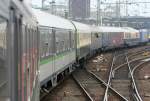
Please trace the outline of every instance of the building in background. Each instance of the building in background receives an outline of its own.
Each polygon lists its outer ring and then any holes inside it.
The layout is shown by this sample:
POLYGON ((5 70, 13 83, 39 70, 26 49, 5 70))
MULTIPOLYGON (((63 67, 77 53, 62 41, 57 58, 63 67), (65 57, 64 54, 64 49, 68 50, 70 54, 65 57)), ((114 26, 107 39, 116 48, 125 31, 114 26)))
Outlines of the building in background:
POLYGON ((86 19, 90 17, 90 0, 69 0, 69 14, 70 18, 75 19, 86 19))

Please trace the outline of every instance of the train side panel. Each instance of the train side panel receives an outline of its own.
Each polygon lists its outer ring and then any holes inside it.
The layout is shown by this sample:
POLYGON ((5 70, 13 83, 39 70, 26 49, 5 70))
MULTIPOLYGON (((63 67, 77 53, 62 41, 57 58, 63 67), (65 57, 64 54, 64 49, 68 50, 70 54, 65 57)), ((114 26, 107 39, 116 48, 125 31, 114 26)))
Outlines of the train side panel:
POLYGON ((10 36, 8 40, 10 41, 9 46, 11 51, 8 53, 10 56, 11 57, 7 60, 11 62, 8 63, 11 68, 10 73, 9 71, 11 78, 11 90, 10 92, 12 97, 11 98, 12 101, 38 101, 39 99, 39 79, 38 66, 39 60, 38 62, 39 57, 38 52, 39 54, 38 47, 38 43, 39 37, 38 30, 37 21, 33 15, 31 9, 27 4, 26 1, 11 0, 11 6, 8 8, 11 8, 9 13, 10 15, 10 20, 9 25, 10 31, 9 29, 10 35, 9 33, 10 36), (9 59, 13 59, 11 61, 9 59))
MULTIPOLYGON (((40 70, 40 81, 41 85, 40 83, 41 86, 45 84, 50 81, 52 82, 52 85, 56 85, 57 82, 54 80, 53 80, 54 78, 57 79, 57 76, 64 71, 69 67, 71 68, 75 62, 75 55, 76 57, 75 53, 75 49, 74 51, 72 51, 61 54, 54 56, 53 56, 47 60, 43 61, 41 61, 40 70)), ((68 71, 71 72, 73 71, 68 71)))
POLYGON ((79 59, 80 59, 87 56, 90 52, 91 36, 91 33, 78 32, 79 38, 78 36, 79 40, 78 47, 79 45, 78 49, 78 53, 79 59))
POLYGON ((56 84, 63 79, 64 73, 68 73, 68 74, 72 72, 74 68, 73 67, 76 61, 75 41, 75 33, 71 30, 57 28, 41 27, 43 29, 39 30, 42 32, 40 34, 41 38, 40 43, 41 41, 40 50, 41 48, 40 54, 41 52, 40 73, 40 80, 41 86, 46 85, 50 81, 52 86, 58 85, 56 84))
POLYGON ((91 32, 92 34, 91 27, 88 25, 73 21, 72 22, 76 30, 76 46, 77 50, 76 48, 76 54, 77 60, 79 60, 88 57, 86 56, 90 54, 91 42, 91 32))
POLYGON ((139 44, 140 42, 140 35, 139 31, 135 30, 136 29, 125 27, 127 28, 122 28, 125 29, 124 36, 125 45, 130 46, 134 46, 139 44))
POLYGON ((103 33, 103 47, 106 49, 111 49, 115 48, 122 47, 122 46, 124 43, 123 38, 123 34, 121 33, 113 32, 109 33, 110 32, 106 33, 103 33))
POLYGON ((140 30, 140 41, 141 43, 145 43, 148 42, 148 30, 144 29, 140 30))
POLYGON ((99 29, 102 35, 102 49, 107 49, 105 50, 110 49, 111 49, 119 47, 123 47, 122 46, 124 42, 123 37, 123 30, 119 27, 101 27, 103 26, 99 27, 99 29))
POLYGON ((34 13, 38 20, 39 24, 40 28, 41 26, 40 33, 40 75, 40 80, 41 88, 43 88, 48 89, 45 87, 49 86, 53 87, 57 85, 60 81, 64 79, 64 77, 71 73, 75 68, 74 65, 76 61, 75 37, 75 30, 73 24, 69 21, 63 18, 53 15, 44 12, 40 10, 33 9, 34 13))
POLYGON ((113 46, 117 48, 118 47, 122 47, 124 45, 123 34, 122 32, 117 32, 112 38, 112 40, 113 46))
POLYGON ((91 52, 92 54, 96 52, 97 51, 101 50, 102 44, 102 33, 100 33, 100 31, 98 27, 95 26, 91 28, 94 30, 92 30, 91 37, 91 52))

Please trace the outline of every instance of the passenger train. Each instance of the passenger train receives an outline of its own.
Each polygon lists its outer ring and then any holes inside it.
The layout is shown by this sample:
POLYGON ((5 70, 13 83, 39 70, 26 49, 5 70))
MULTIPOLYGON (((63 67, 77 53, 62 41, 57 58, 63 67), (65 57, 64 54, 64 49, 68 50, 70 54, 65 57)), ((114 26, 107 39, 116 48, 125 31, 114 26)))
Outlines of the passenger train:
MULTIPOLYGON (((133 46, 138 45, 142 42, 141 40, 140 33, 138 30, 128 27, 105 27, 93 26, 73 21, 68 20, 57 16, 52 15, 43 11, 35 9, 33 9, 34 14, 36 17, 39 25, 40 41, 40 65, 39 69, 40 73, 40 84, 41 88, 47 89, 49 87, 55 87, 58 83, 64 79, 64 77, 71 73, 71 72, 75 70, 78 65, 82 66, 84 65, 84 61, 92 55, 101 50, 105 50, 117 48, 133 46)), ((149 41, 145 40, 143 41, 147 42, 149 41)), ((149 37, 144 37, 147 38, 149 37)))
POLYGON ((39 59, 38 55, 39 50, 38 45, 39 47, 39 37, 37 21, 35 17, 34 17, 30 7, 28 6, 28 2, 21 0, 0 0, 0 101, 39 101, 39 79, 38 67, 39 59))
POLYGON ((0 101, 39 101, 39 87, 43 91, 49 87, 54 87, 68 75, 73 72, 76 68, 80 66, 84 66, 84 61, 91 56, 97 52, 112 49, 131 46, 138 45, 144 42, 148 42, 148 35, 143 37, 143 33, 136 30, 132 28, 126 27, 107 27, 93 26, 69 20, 49 14, 43 11, 35 9, 31 9, 24 0, 0 0, 0 62, 0 101))

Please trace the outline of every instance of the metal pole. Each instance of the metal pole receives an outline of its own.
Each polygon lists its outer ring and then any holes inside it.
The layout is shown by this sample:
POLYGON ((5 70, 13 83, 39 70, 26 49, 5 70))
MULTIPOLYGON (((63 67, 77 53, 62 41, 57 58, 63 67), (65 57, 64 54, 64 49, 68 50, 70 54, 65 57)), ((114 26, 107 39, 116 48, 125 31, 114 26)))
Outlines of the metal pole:
POLYGON ((51 13, 54 14, 54 12, 55 0, 51 0, 53 1, 48 3, 51 5, 51 13))
POLYGON ((120 0, 119 1, 119 28, 121 25, 121 19, 120 8, 121 8, 120 5, 120 0))
POLYGON ((128 16, 128 0, 126 0, 126 16, 128 16))
POLYGON ((100 0, 97 0, 97 25, 99 25, 100 17, 100 0))
POLYGON ((67 18, 68 20, 68 14, 67 10, 64 10, 66 20, 67 18))
POLYGON ((47 0, 42 0, 42 9, 44 9, 44 2, 47 0))
POLYGON ((101 21, 100 19, 100 24, 102 27, 103 23, 103 16, 100 16, 101 21))
POLYGON ((51 13, 53 14, 54 13, 53 10, 53 3, 51 3, 51 13))

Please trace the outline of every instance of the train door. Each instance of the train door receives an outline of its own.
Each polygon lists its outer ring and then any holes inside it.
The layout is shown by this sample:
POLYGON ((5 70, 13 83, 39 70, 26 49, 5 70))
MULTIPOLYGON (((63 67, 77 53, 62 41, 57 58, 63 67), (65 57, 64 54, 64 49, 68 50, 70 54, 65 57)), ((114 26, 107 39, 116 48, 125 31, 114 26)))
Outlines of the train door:
POLYGON ((91 37, 91 41, 90 50, 90 54, 92 55, 93 43, 93 32, 91 32, 91 36, 89 37, 91 37))
POLYGON ((21 101, 26 101, 30 100, 33 101, 37 101, 38 99, 38 88, 39 90, 38 85, 39 87, 38 78, 38 40, 37 42, 38 38, 38 34, 36 26, 35 28, 29 28, 28 26, 24 25, 22 25, 22 31, 20 39, 21 47, 20 47, 21 54, 20 56, 21 58, 20 75, 21 78, 20 79, 21 95, 20 93, 21 97, 21 101))
POLYGON ((104 44, 104 33, 101 33, 102 39, 101 37, 102 41, 101 39, 102 45, 102 50, 103 50, 105 45, 104 44))
POLYGON ((14 75, 13 79, 15 80, 14 87, 17 89, 13 92, 15 92, 15 100, 13 101, 32 101, 33 97, 37 92, 34 92, 35 89, 39 89, 37 88, 38 82, 38 72, 37 74, 38 68, 38 50, 37 37, 37 33, 32 33, 34 32, 32 29, 25 25, 23 25, 23 17, 18 14, 17 16, 17 12, 14 11, 14 15, 13 13, 14 19, 14 58, 13 56, 14 62, 14 75))
POLYGON ((8 50, 8 44, 7 46, 8 42, 7 44, 8 36, 8 25, 7 27, 8 20, 3 17, 0 15, 0 101, 5 101, 10 99, 10 95, 9 91, 10 93, 9 82, 10 84, 9 79, 10 74, 9 76, 9 69, 11 68, 8 68, 8 62, 7 58, 8 60, 8 54, 7 56, 8 50))
MULTIPOLYGON (((38 80, 38 40, 37 42, 38 38, 38 35, 37 28, 33 26, 32 27, 26 26, 25 31, 26 29, 25 33, 25 37, 26 35, 24 42, 21 43, 25 43, 24 44, 21 45, 23 46, 24 45, 25 48, 24 49, 22 48, 24 51, 21 56, 22 56, 22 61, 25 55, 25 63, 26 64, 22 63, 22 68, 21 66, 22 72, 22 76, 23 74, 25 78, 22 78, 21 81, 22 82, 26 85, 21 87, 23 88, 21 89, 25 89, 24 100, 22 101, 29 101, 29 100, 33 101, 37 101, 38 99, 38 88, 39 90, 38 85, 39 87, 38 80)), ((22 95, 23 97, 23 94, 22 95)))
POLYGON ((103 46, 102 44, 104 50, 108 47, 109 43, 109 34, 107 32, 103 32, 102 35, 102 42, 103 46))
MULTIPOLYGON (((57 51, 56 53, 57 49, 55 48, 57 47, 56 38, 56 31, 53 27, 52 29, 52 45, 53 43, 52 48, 52 52, 53 56, 51 57, 53 57, 52 68, 53 72, 57 71, 56 70, 56 63, 55 60, 57 51)), ((56 78, 53 78, 52 82, 52 86, 54 83, 54 86, 56 82, 56 78)))
POLYGON ((9 31, 10 33, 9 28, 11 27, 7 27, 11 24, 9 24, 10 20, 9 17, 9 13, 8 13, 10 9, 9 10, 10 5, 9 0, 0 0, 0 101, 10 101, 11 99, 11 90, 10 85, 11 87, 10 83, 11 81, 10 75, 11 63, 10 65, 11 60, 10 57, 11 57, 8 51, 9 49, 10 51, 9 42, 10 42, 9 38, 11 37, 9 31))
POLYGON ((28 90, 25 88, 29 88, 29 86, 27 84, 28 81, 25 79, 27 79, 26 75, 29 75, 29 70, 27 70, 25 69, 29 66, 27 66, 26 60, 28 60, 28 54, 26 52, 27 47, 25 43, 25 42, 27 38, 25 29, 27 29, 23 27, 25 26, 22 26, 22 18, 17 11, 14 11, 14 37, 15 35, 14 40, 14 53, 15 67, 14 65, 15 71, 13 72, 17 73, 15 75, 16 83, 17 81, 16 86, 16 94, 17 98, 16 96, 16 101, 28 101, 28 92, 27 94, 28 90), (23 31, 24 31, 25 31, 24 33, 23 31))
POLYGON ((11 89, 10 93, 11 97, 11 101, 22 101, 21 98, 22 97, 21 94, 22 90, 21 87, 22 83, 21 80, 22 76, 20 70, 21 72, 20 66, 21 68, 21 56, 20 58, 21 52, 20 48, 21 46, 20 40, 21 26, 21 16, 17 15, 17 11, 16 13, 15 8, 11 8, 10 13, 9 30, 9 35, 8 44, 7 44, 9 49, 8 54, 9 58, 8 59, 8 63, 9 61, 8 65, 10 68, 10 78, 11 86, 10 84, 11 89))
POLYGON ((98 34, 99 36, 99 43, 98 44, 100 49, 101 49, 103 45, 103 40, 102 42, 103 38, 102 35, 103 37, 102 33, 99 32, 98 34))

